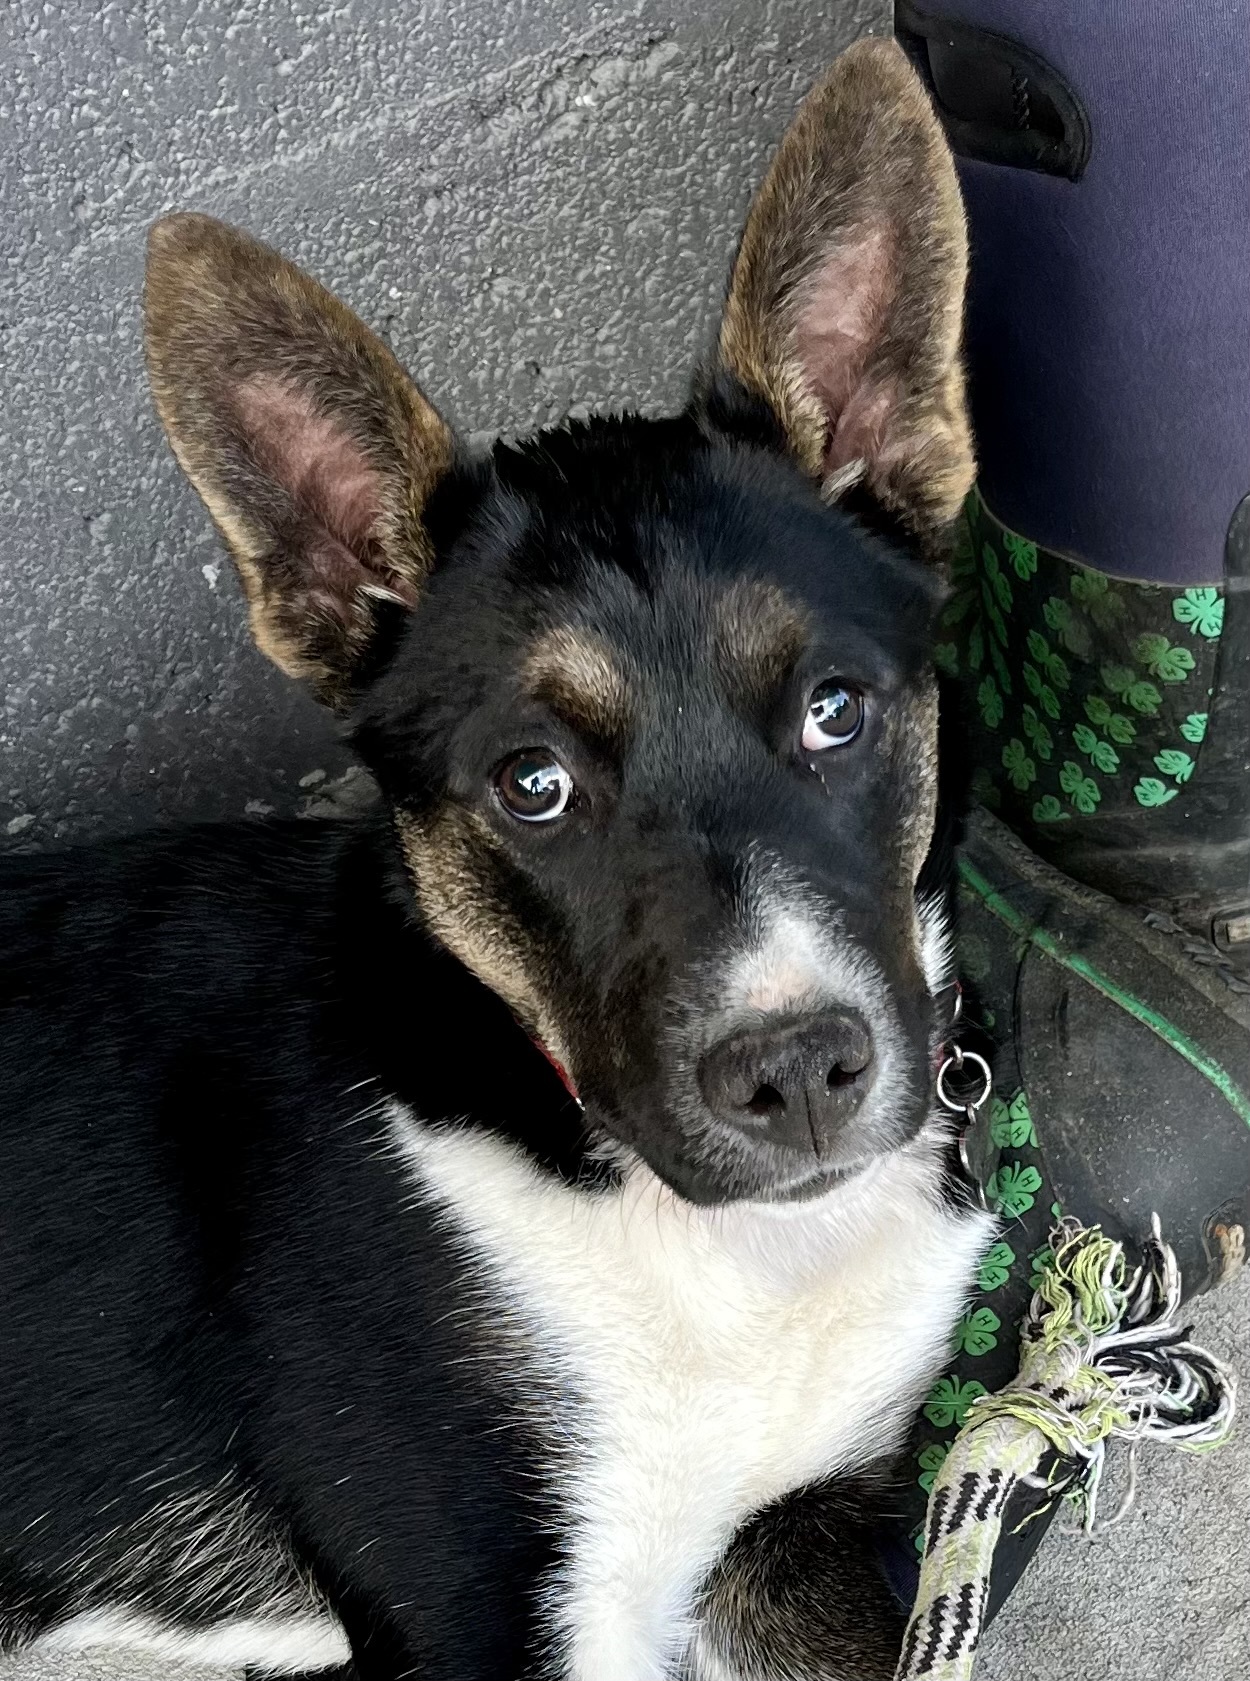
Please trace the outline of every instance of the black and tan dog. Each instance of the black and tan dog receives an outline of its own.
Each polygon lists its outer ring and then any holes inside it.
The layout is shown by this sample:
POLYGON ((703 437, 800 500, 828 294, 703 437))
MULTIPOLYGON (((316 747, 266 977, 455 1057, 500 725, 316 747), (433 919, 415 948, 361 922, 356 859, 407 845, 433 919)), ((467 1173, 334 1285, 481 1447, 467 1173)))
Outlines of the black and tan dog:
POLYGON ((863 1474, 887 1460, 946 1351, 986 1226, 949 1188, 931 1094, 945 938, 935 869, 936 701, 927 655, 937 588, 929 565, 972 474, 957 355, 966 252, 955 174, 922 90, 890 43, 849 51, 802 108, 753 207, 736 263, 717 353, 685 414, 567 426, 478 458, 464 452, 385 347, 319 286, 251 239, 200 216, 171 217, 152 232, 146 306, 151 385, 175 452, 232 550, 260 646, 337 708, 385 796, 378 814, 341 826, 249 823, 5 863, 0 887, 0 1634, 54 1651, 107 1640, 276 1672, 350 1664, 362 1680, 871 1678, 891 1673, 899 1615, 874 1563, 863 1474))

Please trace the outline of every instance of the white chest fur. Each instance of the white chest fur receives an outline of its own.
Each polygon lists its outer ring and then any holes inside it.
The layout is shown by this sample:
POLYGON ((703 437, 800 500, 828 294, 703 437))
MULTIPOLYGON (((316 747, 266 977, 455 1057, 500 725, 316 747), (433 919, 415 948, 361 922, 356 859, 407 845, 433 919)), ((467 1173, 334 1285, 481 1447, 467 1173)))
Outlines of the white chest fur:
POLYGON ((396 1110, 393 1140, 423 1191, 466 1239, 485 1290, 526 1344, 535 1378, 527 1404, 549 1419, 569 1526, 568 1562, 550 1588, 549 1611, 571 1681, 661 1681, 690 1646, 698 1587, 745 1517, 812 1478, 852 1469, 897 1445, 919 1397, 942 1362, 989 1222, 950 1212, 935 1195, 935 1143, 924 1139, 814 1204, 781 1210, 755 1205, 699 1210, 680 1202, 651 1173, 639 1169, 618 1195, 574 1191, 541 1174, 503 1141, 468 1131, 430 1131, 396 1110))

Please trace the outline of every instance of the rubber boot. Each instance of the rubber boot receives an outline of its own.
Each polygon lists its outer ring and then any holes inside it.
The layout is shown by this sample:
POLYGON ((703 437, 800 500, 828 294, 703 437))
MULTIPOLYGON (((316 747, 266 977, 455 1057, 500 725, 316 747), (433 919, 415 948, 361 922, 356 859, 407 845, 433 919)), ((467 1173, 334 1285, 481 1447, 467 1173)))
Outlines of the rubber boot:
POLYGON ((956 153, 972 233, 967 348, 981 480, 972 500, 942 656, 966 686, 978 795, 1050 862, 1121 900, 1153 908, 1203 962, 1250 981, 1250 392, 1250 152, 1242 142, 1250 107, 1250 8, 1236 0, 1216 6, 1170 0, 1055 0, 950 0, 933 8, 898 0, 898 37, 929 86, 956 153))
POLYGON ((1250 498, 1240 505, 1228 537, 1225 578, 1220 585, 1179 587, 1115 579, 1046 550, 1005 527, 975 494, 967 508, 938 658, 946 672, 963 680, 965 725, 974 794, 1055 866, 1124 902, 1154 909, 1154 926, 1172 933, 1191 957, 1219 974, 1232 990, 1250 995, 1250 498))

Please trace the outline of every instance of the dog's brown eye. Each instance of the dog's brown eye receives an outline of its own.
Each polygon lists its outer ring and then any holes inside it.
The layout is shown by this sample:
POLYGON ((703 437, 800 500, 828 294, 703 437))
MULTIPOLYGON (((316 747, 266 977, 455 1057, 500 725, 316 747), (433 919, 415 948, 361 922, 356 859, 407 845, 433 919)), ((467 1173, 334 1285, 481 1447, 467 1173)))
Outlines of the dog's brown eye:
POLYGON ((865 708, 863 695, 860 690, 834 677, 822 682, 811 692, 802 734, 802 747, 810 753, 850 744, 859 733, 863 725, 865 708))
POLYGON ((527 822, 544 822, 560 817, 568 808, 574 792, 574 783, 566 769, 545 750, 537 749, 516 754, 502 766, 496 775, 495 784, 500 801, 512 816, 527 822))

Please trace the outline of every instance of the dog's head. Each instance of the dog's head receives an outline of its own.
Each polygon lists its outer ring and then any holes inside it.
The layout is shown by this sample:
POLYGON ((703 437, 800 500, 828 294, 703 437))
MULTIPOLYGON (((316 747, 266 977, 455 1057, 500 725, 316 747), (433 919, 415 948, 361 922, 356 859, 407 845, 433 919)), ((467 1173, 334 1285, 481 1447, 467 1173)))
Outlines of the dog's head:
POLYGON ((927 654, 938 588, 930 564, 973 473, 957 349, 965 270, 964 223, 949 155, 923 92, 894 45, 867 41, 847 52, 802 107, 753 206, 735 263, 717 351, 686 414, 669 421, 611 419, 558 429, 477 460, 466 455, 387 349, 334 298, 267 249, 205 217, 173 217, 153 229, 146 296, 148 357, 157 404, 176 453, 233 551, 262 649, 343 712, 390 805, 418 911, 428 930, 504 1000, 580 1091, 593 1130, 635 1151, 680 1194, 699 1202, 807 1197, 913 1136, 927 1115, 937 944, 918 885, 933 833, 936 792, 936 697, 927 654))

